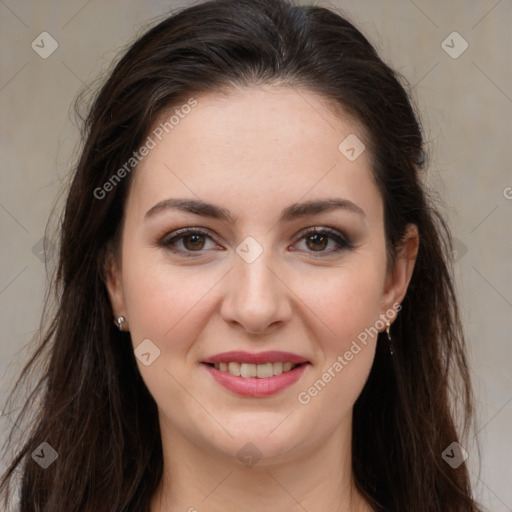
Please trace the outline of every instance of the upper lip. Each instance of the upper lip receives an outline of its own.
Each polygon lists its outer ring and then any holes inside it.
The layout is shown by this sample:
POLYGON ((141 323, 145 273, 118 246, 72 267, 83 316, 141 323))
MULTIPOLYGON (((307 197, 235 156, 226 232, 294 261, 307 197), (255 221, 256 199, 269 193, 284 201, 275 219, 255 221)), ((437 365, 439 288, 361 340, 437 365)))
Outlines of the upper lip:
POLYGON ((262 364, 272 362, 290 362, 296 364, 300 364, 308 362, 308 360, 299 355, 287 352, 279 351, 269 351, 253 353, 242 351, 231 351, 217 354, 203 361, 203 363, 208 363, 213 364, 234 362, 254 364, 262 364))

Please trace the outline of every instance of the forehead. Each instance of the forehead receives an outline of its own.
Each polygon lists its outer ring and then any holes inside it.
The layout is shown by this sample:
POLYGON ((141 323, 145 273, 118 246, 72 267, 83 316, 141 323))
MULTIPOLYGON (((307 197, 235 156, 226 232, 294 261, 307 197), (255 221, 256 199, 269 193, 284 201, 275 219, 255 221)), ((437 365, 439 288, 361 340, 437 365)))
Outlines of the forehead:
POLYGON ((371 174, 369 153, 365 150, 354 160, 347 158, 346 145, 339 146, 344 140, 364 142, 365 135, 360 125, 333 108, 324 98, 310 91, 287 87, 269 87, 256 86, 225 93, 204 94, 193 97, 196 103, 193 108, 180 109, 178 104, 159 119, 150 135, 155 145, 136 168, 129 199, 130 207, 139 210, 138 215, 142 215, 156 202, 173 196, 194 198, 219 203, 241 216, 254 214, 254 208, 261 209, 319 197, 337 195, 353 201, 378 218, 380 213, 379 194, 371 174))

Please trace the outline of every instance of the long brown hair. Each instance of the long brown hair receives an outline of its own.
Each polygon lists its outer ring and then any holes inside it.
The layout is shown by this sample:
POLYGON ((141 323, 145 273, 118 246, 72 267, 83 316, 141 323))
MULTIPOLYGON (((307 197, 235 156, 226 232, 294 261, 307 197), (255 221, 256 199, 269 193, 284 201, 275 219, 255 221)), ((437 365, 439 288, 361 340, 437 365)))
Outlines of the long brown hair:
MULTIPOLYGON (((131 343, 119 342, 124 335, 115 328, 104 279, 104 262, 108 246, 117 242, 132 171, 99 199, 97 191, 134 155, 162 113, 196 95, 233 86, 280 83, 292 87, 304 87, 330 100, 362 124, 367 133, 373 173, 383 198, 388 265, 393 266, 407 223, 418 226, 420 241, 417 261, 401 311, 393 325, 394 356, 390 357, 385 333, 380 334, 374 364, 366 384, 353 409, 353 469, 357 486, 377 508, 398 512, 474 512, 480 509, 473 499, 466 463, 453 468, 442 459, 442 453, 453 441, 463 443, 472 419, 472 396, 462 328, 452 274, 451 234, 422 181, 428 163, 421 127, 406 81, 381 60, 373 46, 347 19, 324 7, 296 5, 289 0, 214 0, 195 5, 164 19, 138 39, 120 60, 96 96, 83 126, 83 147, 71 183, 60 228, 59 262, 53 286, 58 292, 58 304, 48 325, 42 329, 39 343, 15 385, 18 390, 26 378, 40 366, 40 380, 14 422, 20 426, 34 399, 39 397, 25 442, 18 448, 0 484, 6 505, 16 475, 20 477, 20 511, 148 512, 149 503, 162 476, 163 462, 157 408, 137 369, 131 343), (59 454, 55 462, 44 470, 30 455, 45 441, 59 454)), ((9 444, 17 432, 13 426, 9 444)))

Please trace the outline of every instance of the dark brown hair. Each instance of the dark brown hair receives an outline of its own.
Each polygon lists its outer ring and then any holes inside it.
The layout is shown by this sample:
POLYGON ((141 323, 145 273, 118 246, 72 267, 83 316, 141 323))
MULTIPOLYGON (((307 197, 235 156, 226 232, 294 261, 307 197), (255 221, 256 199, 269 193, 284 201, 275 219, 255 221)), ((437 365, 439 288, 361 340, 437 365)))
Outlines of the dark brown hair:
POLYGON ((472 496, 466 463, 453 470, 442 458, 442 453, 453 441, 463 441, 471 425, 472 399, 463 333, 452 276, 451 236, 445 221, 422 183, 427 158, 421 127, 403 78, 384 63, 368 40, 345 17, 319 6, 299 6, 284 0, 215 0, 195 5, 164 19, 138 39, 122 57, 95 98, 83 127, 83 148, 70 186, 61 227, 59 262, 53 286, 58 292, 58 305, 34 352, 13 389, 18 389, 40 363, 42 376, 14 423, 21 425, 33 399, 40 397, 25 438, 0 484, 6 502, 16 474, 20 476, 20 511, 146 512, 162 475, 163 463, 157 408, 138 371, 131 343, 119 343, 119 337, 128 336, 116 330, 103 276, 106 250, 119 234, 131 173, 100 200, 94 194, 138 149, 163 113, 194 95, 254 84, 280 84, 308 89, 331 101, 364 127, 375 180, 383 197, 388 264, 393 265, 408 223, 418 226, 420 241, 416 265, 401 310, 393 326, 394 357, 390 357, 385 333, 380 335, 372 371, 353 409, 353 470, 358 487, 376 508, 397 512, 476 512, 479 508, 472 496), (44 441, 58 451, 58 459, 46 470, 31 459, 31 453, 44 441))

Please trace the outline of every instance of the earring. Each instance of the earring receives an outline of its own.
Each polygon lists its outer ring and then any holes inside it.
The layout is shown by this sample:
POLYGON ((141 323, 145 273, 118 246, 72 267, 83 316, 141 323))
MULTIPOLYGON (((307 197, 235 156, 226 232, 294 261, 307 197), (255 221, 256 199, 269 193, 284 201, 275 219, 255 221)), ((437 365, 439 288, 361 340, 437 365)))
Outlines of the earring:
POLYGON ((387 323, 386 331, 389 343, 390 351, 390 355, 393 356, 392 339, 390 335, 390 323, 388 320, 387 323))
POLYGON ((120 316, 116 319, 118 320, 113 322, 118 326, 118 327, 120 331, 123 331, 123 323, 125 322, 125 318, 124 316, 120 316))

